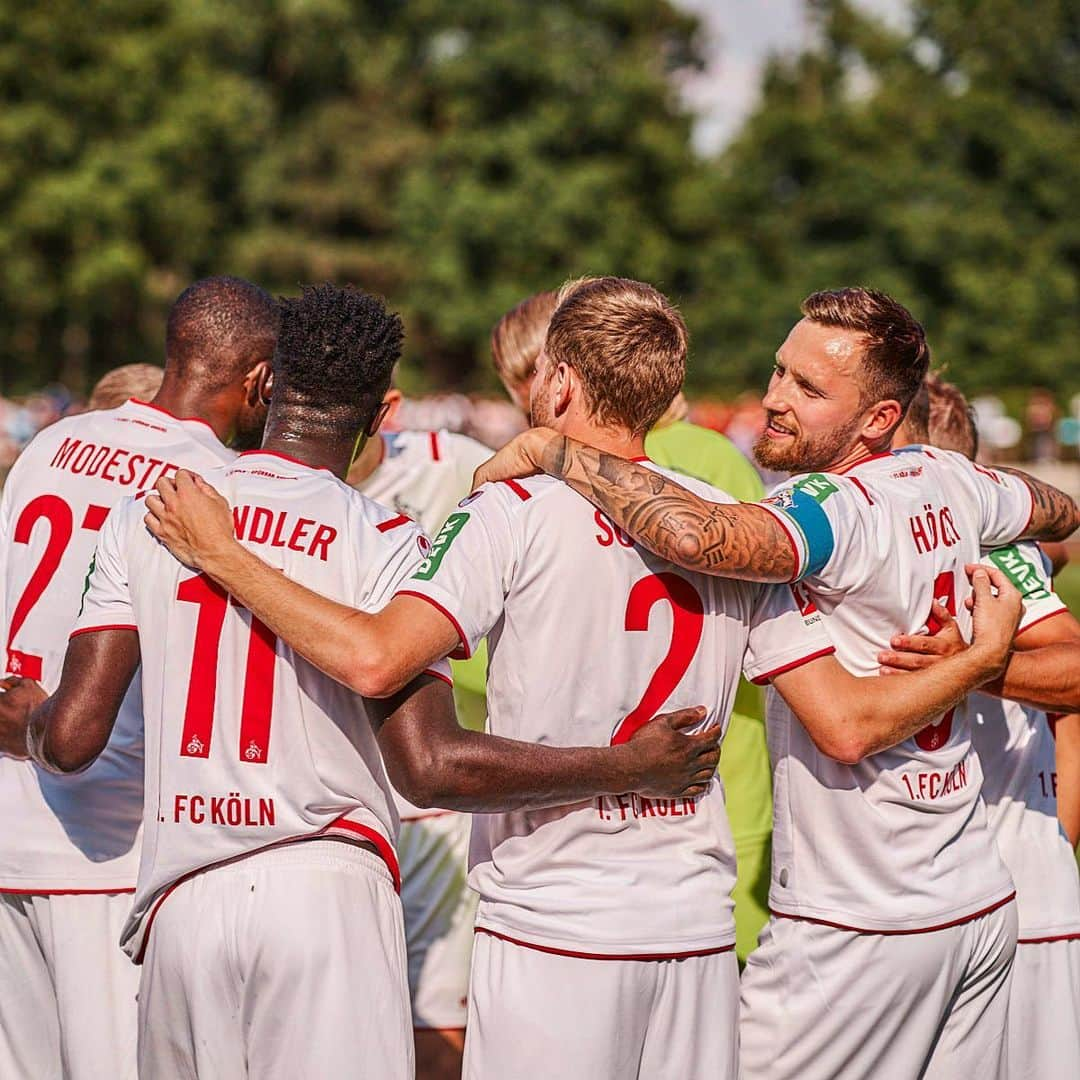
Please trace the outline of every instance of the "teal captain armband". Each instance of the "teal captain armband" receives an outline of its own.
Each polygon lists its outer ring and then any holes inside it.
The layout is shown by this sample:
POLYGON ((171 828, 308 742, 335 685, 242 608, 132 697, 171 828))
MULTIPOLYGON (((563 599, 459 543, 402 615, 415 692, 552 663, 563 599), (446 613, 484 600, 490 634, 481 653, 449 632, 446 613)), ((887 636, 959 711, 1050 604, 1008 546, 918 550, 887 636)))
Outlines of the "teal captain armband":
POLYGON ((785 519, 791 522, 802 539, 805 553, 805 561, 800 573, 800 578, 819 572, 827 564, 835 549, 835 540, 832 526, 820 502, 838 489, 830 483, 829 490, 824 493, 816 489, 812 492, 804 490, 804 481, 793 488, 786 489, 763 501, 781 512, 785 519))

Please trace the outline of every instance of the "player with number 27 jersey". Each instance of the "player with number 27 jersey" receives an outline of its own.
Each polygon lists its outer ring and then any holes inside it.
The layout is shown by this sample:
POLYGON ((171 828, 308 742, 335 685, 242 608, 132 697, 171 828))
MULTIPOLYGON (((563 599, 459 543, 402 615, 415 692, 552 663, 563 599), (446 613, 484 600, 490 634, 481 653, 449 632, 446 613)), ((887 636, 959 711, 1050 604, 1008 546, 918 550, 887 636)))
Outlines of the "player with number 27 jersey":
MULTIPOLYGON (((368 841, 378 849, 395 881, 398 870, 393 845, 397 824, 391 791, 362 699, 295 655, 208 579, 177 563, 145 530, 141 499, 118 508, 103 530, 76 633, 105 627, 128 626, 139 628, 147 736, 147 780, 144 848, 133 910, 122 941, 132 956, 141 959, 152 922, 173 885, 197 872, 278 844, 332 832, 368 841)), ((359 495, 330 473, 266 451, 243 453, 232 466, 206 476, 232 503, 237 537, 291 577, 367 611, 381 607, 421 560, 426 543, 417 525, 359 495)))

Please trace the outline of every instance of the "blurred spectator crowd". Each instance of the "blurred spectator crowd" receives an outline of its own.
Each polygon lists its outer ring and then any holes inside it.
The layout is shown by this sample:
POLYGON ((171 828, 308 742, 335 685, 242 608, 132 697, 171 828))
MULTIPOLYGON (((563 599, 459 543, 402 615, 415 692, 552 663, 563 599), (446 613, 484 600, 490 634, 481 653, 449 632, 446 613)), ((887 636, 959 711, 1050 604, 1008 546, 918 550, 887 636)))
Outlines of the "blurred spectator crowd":
MULTIPOLYGON (((1019 419, 1011 415, 1002 399, 989 395, 972 398, 981 440, 980 457, 988 461, 1058 462, 1080 460, 1080 394, 1073 395, 1067 410, 1062 410, 1050 392, 1037 388, 1028 393, 1019 419)), ((404 429, 433 430, 444 429, 468 435, 494 449, 501 447, 526 426, 526 419, 508 400, 457 393, 442 393, 404 400, 395 425, 404 429)), ((0 395, 0 470, 5 472, 36 433, 57 420, 93 407, 110 407, 118 402, 88 400, 57 383, 23 397, 9 398, 0 395)), ((752 461, 752 445, 765 424, 760 396, 747 392, 730 402, 705 398, 690 402, 690 421, 723 433, 752 461)))

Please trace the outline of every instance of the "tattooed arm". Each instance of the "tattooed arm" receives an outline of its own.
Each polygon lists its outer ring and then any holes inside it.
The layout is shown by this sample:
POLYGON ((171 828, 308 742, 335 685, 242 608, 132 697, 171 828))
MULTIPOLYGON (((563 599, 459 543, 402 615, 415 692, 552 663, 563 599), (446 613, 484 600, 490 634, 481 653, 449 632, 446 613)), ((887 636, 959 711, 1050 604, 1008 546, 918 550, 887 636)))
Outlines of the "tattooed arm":
POLYGON ((1005 467, 995 466, 998 471, 1011 474, 1024 481, 1031 491, 1033 503, 1032 517, 1023 538, 1036 540, 1063 541, 1080 528, 1080 508, 1073 498, 1056 488, 1039 480, 1023 471, 1005 467))
POLYGON ((473 485, 542 471, 563 481, 602 510, 614 523, 659 557, 690 571, 763 582, 789 582, 796 573, 795 551, 782 526, 768 511, 750 504, 709 502, 662 475, 633 462, 592 448, 541 427, 523 433, 478 470, 473 485))

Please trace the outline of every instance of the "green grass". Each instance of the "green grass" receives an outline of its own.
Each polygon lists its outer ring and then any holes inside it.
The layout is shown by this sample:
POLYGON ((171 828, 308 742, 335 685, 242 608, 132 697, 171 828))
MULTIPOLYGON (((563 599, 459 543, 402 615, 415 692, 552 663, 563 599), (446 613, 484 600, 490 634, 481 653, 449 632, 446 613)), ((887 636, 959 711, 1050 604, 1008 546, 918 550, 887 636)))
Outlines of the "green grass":
POLYGON ((1074 615, 1080 618, 1080 563, 1073 562, 1064 569, 1055 579, 1055 589, 1070 608, 1074 615))

